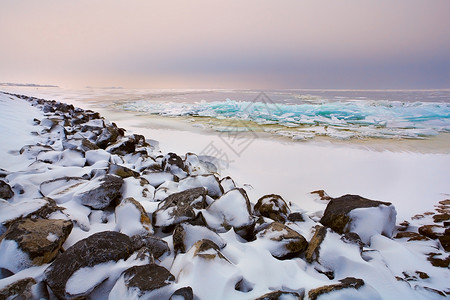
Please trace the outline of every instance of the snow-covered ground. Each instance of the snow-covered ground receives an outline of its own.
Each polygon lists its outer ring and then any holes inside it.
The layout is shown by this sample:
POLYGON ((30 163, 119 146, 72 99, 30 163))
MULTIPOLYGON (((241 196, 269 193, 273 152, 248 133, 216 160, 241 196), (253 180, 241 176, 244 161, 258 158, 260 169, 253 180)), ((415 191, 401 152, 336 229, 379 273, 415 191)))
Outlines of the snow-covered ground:
MULTIPOLYGON (((373 151, 350 145, 295 143, 258 137, 250 139, 248 135, 241 135, 231 141, 230 136, 171 129, 149 128, 143 119, 126 119, 131 115, 123 114, 111 120, 130 131, 160 142, 159 146, 164 153, 174 152, 182 156, 188 152, 211 155, 210 148, 213 144, 222 160, 221 178, 230 175, 238 186, 245 188, 253 206, 262 195, 279 193, 291 206, 291 211, 303 213, 306 222, 286 222, 287 226, 310 240, 327 204, 309 192, 323 188, 332 198, 346 194, 357 194, 370 199, 394 203, 397 213, 397 224, 407 219, 413 231, 430 221, 431 217, 411 220, 410 216, 432 210, 437 202, 450 197, 450 153, 443 154, 394 151, 373 151)), ((365 245, 362 253, 357 245, 344 242, 339 234, 329 230, 320 248, 320 259, 310 264, 301 258, 283 260, 275 259, 269 250, 273 248, 273 241, 259 236, 255 241, 246 242, 232 230, 224 232, 218 231, 216 238, 227 244, 220 251, 220 255, 210 249, 205 255, 212 255, 210 261, 200 258, 193 247, 184 254, 174 255, 172 236, 162 237, 172 248, 172 253, 162 257, 160 264, 169 270, 175 277, 174 289, 190 285, 199 299, 253 299, 274 290, 305 292, 321 286, 338 283, 341 278, 352 277, 363 279, 366 284, 359 289, 344 289, 319 297, 319 299, 434 299, 446 298, 435 291, 449 292, 450 269, 431 266, 427 254, 432 252, 445 253, 437 240, 411 241, 386 237, 376 230, 365 236, 365 245), (323 274, 331 270, 334 274, 334 281, 323 274)), ((40 183, 63 176, 81 177, 90 170, 106 168, 109 162, 121 160, 101 151, 89 154, 92 160, 89 165, 82 166, 75 154, 66 152, 73 164, 64 161, 64 150, 57 159, 50 156, 45 159, 56 161, 55 166, 45 173, 27 168, 32 161, 18 152, 24 145, 49 142, 31 133, 46 125, 36 125, 32 119, 44 120, 44 114, 25 101, 0 93, 0 154, 0 168, 9 171, 23 171, 9 179, 31 189, 30 196, 34 198, 46 188, 40 183)), ((124 207, 120 216, 109 215, 105 221, 105 215, 70 199, 77 197, 77 190, 73 195, 64 191, 64 186, 59 186, 62 191, 55 191, 51 185, 48 192, 77 224, 64 244, 67 249, 81 239, 100 231, 113 230, 133 233, 142 229, 139 224, 125 223, 126 216, 138 216, 137 212, 124 207)), ((89 283, 93 286, 109 277, 107 284, 113 286, 114 282, 127 267, 142 264, 132 256, 115 264, 106 263, 93 268, 79 270, 70 280, 65 288, 76 293, 87 289, 83 284, 89 283)), ((140 185, 130 178, 122 191, 124 197, 134 196, 150 215, 158 208, 154 194, 144 197, 140 185)), ((40 201, 23 202, 26 192, 0 211, 1 220, 15 217, 7 214, 26 215, 26 210, 40 201)), ((40 278, 45 267, 24 268, 13 276, 0 279, 0 289, 14 280, 29 276, 40 278)), ((104 289, 96 290, 95 297, 104 298, 124 295, 120 285, 112 289, 120 294, 106 294, 104 289)), ((168 191, 167 195, 184 190, 181 182, 168 182, 164 184, 168 191)), ((1 262, 3 268, 16 263, 7 260, 16 250, 10 244, 1 262)), ((206 219, 218 209, 228 210, 216 200, 205 212, 206 219)), ((92 184, 78 179, 79 195, 92 184)), ((229 197, 239 208, 239 199, 230 193, 220 198, 229 197)), ((381 221, 387 218, 383 211, 373 221, 381 221)), ((372 218, 363 211, 357 216, 364 218, 372 218)), ((247 216, 238 213, 236 223, 247 216)), ((211 183, 188 183, 192 187, 211 183)), ((136 164, 126 160, 123 164, 129 167, 136 164)), ((364 227, 364 221, 357 226, 364 227)), ((226 213, 237 214, 231 210, 226 213)))

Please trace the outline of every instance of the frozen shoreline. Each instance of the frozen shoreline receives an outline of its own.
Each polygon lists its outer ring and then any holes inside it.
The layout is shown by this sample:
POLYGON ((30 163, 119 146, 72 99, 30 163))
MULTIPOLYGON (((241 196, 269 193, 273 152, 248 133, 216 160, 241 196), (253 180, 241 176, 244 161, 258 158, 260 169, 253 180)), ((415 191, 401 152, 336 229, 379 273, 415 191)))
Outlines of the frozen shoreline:
MULTIPOLYGON (((380 203, 347 194, 343 199, 320 199, 310 194, 309 184, 319 183, 333 197, 338 197, 332 188, 345 189, 345 182, 359 185, 363 196, 381 189, 373 183, 374 177, 391 183, 390 176, 404 176, 413 183, 424 179, 411 172, 411 166, 428 176, 431 171, 446 176, 439 163, 448 162, 448 155, 380 152, 342 147, 326 147, 308 144, 288 145, 265 139, 255 139, 217 179, 195 155, 183 155, 183 149, 201 148, 205 135, 182 131, 149 130, 150 138, 156 139, 156 133, 180 149, 164 149, 163 153, 137 136, 128 134, 106 146, 106 150, 87 148, 97 146, 78 140, 89 138, 100 145, 106 130, 122 131, 93 112, 81 112, 67 106, 61 106, 70 111, 62 120, 60 115, 45 114, 13 97, 2 95, 2 118, 7 132, 17 135, 16 143, 27 143, 31 137, 37 151, 18 155, 22 160, 32 159, 33 164, 17 172, 3 171, 5 179, 15 191, 9 200, 2 200, 2 226, 8 226, 5 240, 0 241, 0 268, 6 268, 16 274, 0 273, 0 290, 20 279, 45 288, 47 284, 56 295, 90 295, 95 298, 138 297, 127 293, 124 274, 135 268, 158 270, 166 275, 172 273, 168 290, 158 290, 168 295, 177 289, 189 287, 201 299, 253 299, 265 294, 279 293, 292 297, 312 299, 331 288, 334 292, 324 295, 325 299, 349 297, 361 299, 387 299, 405 297, 412 299, 442 298, 450 293, 446 284, 449 278, 447 248, 443 233, 447 225, 441 225, 450 206, 448 200, 443 202, 432 214, 414 218, 408 223, 399 224, 403 219, 395 218, 395 207, 389 203, 380 203), (46 230, 45 222, 74 227, 64 244, 65 252, 40 267, 34 267, 23 252, 15 246, 12 226, 7 220, 15 223, 38 222, 46 230), (357 232, 361 238, 353 239, 334 225, 326 223, 323 208, 346 203, 366 203, 351 211, 352 233, 357 232), (170 200, 190 194, 203 193, 204 203, 196 210, 204 217, 177 221, 170 212, 170 200), (155 266, 147 256, 142 257, 136 237, 150 233, 149 240, 167 245, 164 254, 155 266), (94 257, 99 260, 96 265, 67 271, 61 290, 56 283, 61 274, 52 270, 74 259, 71 255, 81 250, 81 264, 94 257), (127 260, 103 257, 103 251, 124 251, 127 247, 102 246, 95 241, 111 238, 121 239, 135 251, 127 260), (120 203, 107 207, 100 206, 105 197, 94 195, 120 187, 120 203), (27 214, 44 205, 50 205, 51 197, 63 210, 47 211, 48 216, 26 218, 27 214), (264 198, 277 200, 273 215, 261 215, 264 198), (433 223, 439 238, 428 238, 418 232, 433 223), (404 170, 405 174, 378 173, 387 163, 396 170, 404 170), (82 243, 94 243, 87 256, 82 243), (134 140, 136 150, 124 147, 130 139, 134 140), (110 187, 102 187, 101 178, 110 180, 110 187), (236 188, 231 179, 223 177, 229 172, 237 184, 236 188), (301 248, 291 248, 291 242, 302 244, 301 248), (30 125, 37 131, 35 137, 30 133, 30 125), (244 184, 252 179, 253 190, 244 184), (273 194, 260 199, 257 193, 273 194), (163 154, 175 150, 183 159, 174 154, 163 154), (120 186, 112 187, 115 181, 121 182, 120 186), (180 229, 185 234, 175 238, 180 229), (13 257, 23 259, 17 262, 13 257)), ((46 243, 60 241, 60 236, 45 231, 41 238, 46 243)), ((206 142, 221 142, 220 136, 211 135, 206 142)), ((416 212, 422 212, 415 202, 409 202, 416 212)), ((13 150, 16 144, 6 144, 5 150, 13 150)), ((340 194, 357 193, 353 190, 346 190, 340 194)), ((9 163, 4 156, 1 167, 9 163)), ((200 199, 193 196, 192 205, 200 199)), ((35 288, 32 293, 43 293, 35 288)), ((405 187, 404 181, 397 188, 405 187)))

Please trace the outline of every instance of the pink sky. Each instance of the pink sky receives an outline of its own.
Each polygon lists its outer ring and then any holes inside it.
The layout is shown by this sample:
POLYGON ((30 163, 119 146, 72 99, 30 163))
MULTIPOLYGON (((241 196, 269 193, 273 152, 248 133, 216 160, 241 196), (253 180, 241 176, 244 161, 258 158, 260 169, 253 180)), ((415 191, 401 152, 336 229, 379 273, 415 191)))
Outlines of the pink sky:
POLYGON ((27 82, 68 86, 113 86, 170 88, 450 88, 450 1, 384 0, 371 1, 359 0, 274 1, 270 0, 222 1, 143 1, 139 0, 117 1, 80 0, 74 1, 27 0, 19 1, 8 0, 0 2, 0 82, 27 82))

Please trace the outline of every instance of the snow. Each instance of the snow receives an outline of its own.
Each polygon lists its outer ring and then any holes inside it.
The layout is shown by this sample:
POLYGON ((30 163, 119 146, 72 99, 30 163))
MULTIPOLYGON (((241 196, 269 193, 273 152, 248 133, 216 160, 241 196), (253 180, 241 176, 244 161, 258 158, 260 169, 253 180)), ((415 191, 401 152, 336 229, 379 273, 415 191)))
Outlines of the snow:
POLYGON ((31 262, 27 254, 20 250, 18 245, 16 241, 4 239, 0 243, 0 253, 3 255, 0 255, 0 268, 4 268, 12 272, 16 273, 20 271, 28 268, 32 266, 31 262))
POLYGON ((116 230, 129 236, 140 234, 144 235, 147 233, 153 233, 151 229, 151 225, 144 226, 141 222, 141 213, 137 207, 131 202, 125 201, 120 204, 120 205, 116 207, 115 212, 117 228, 116 230))
POLYGON ((59 237, 55 234, 50 232, 47 236, 46 238, 51 242, 55 242, 58 238, 59 237))
POLYGON ((353 210, 349 213, 350 221, 344 230, 357 233, 365 244, 369 244, 371 237, 376 234, 383 234, 388 237, 392 237, 396 222, 396 212, 393 206, 381 205, 377 207, 363 208, 358 208, 353 210))
POLYGON ((0 94, 0 130, 2 138, 2 142, 0 144, 0 153, 3 153, 0 157, 0 168, 12 171, 20 170, 29 165, 31 161, 25 160, 20 157, 18 152, 24 145, 31 144, 35 144, 36 138, 31 133, 37 129, 33 125, 33 118, 42 119, 43 115, 41 111, 29 105, 29 103, 23 100, 1 93, 0 94))
POLYGON ((220 230, 224 223, 230 226, 236 227, 240 227, 251 224, 252 220, 248 210, 247 203, 242 193, 239 189, 235 189, 228 192, 218 199, 211 204, 203 214, 208 225, 209 226, 217 230, 220 230))

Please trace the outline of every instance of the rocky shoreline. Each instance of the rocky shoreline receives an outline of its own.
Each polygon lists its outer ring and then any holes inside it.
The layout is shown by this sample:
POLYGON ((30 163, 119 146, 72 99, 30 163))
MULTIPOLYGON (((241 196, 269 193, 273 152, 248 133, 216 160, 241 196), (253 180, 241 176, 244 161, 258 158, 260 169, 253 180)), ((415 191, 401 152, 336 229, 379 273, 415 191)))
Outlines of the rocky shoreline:
POLYGON ((19 95, 7 94, 11 101, 27 101, 42 112, 42 119, 34 119, 36 144, 24 145, 18 154, 31 162, 27 168, 16 172, 0 169, 0 299, 152 299, 220 299, 224 298, 255 299, 333 299, 347 297, 362 299, 384 299, 387 294, 379 288, 385 283, 377 281, 369 273, 386 276, 385 282, 395 284, 400 294, 410 293, 420 299, 440 299, 450 294, 450 289, 439 281, 449 280, 450 199, 441 201, 435 212, 428 212, 396 225, 396 212, 392 203, 370 200, 353 194, 336 198, 330 197, 323 191, 312 192, 318 200, 327 204, 325 211, 315 217, 300 210, 296 210, 279 195, 271 194, 258 199, 249 199, 245 190, 228 177, 220 178, 213 160, 193 154, 162 153, 157 142, 136 134, 131 134, 104 119, 96 112, 80 109, 67 104, 19 95), (295 274, 306 282, 279 284, 277 279, 267 283, 270 274, 259 275, 253 270, 263 270, 266 263, 295 274), (418 257, 418 266, 390 264, 389 248, 408 252, 407 257, 418 257), (264 257, 259 266, 249 264, 247 256, 264 257))

